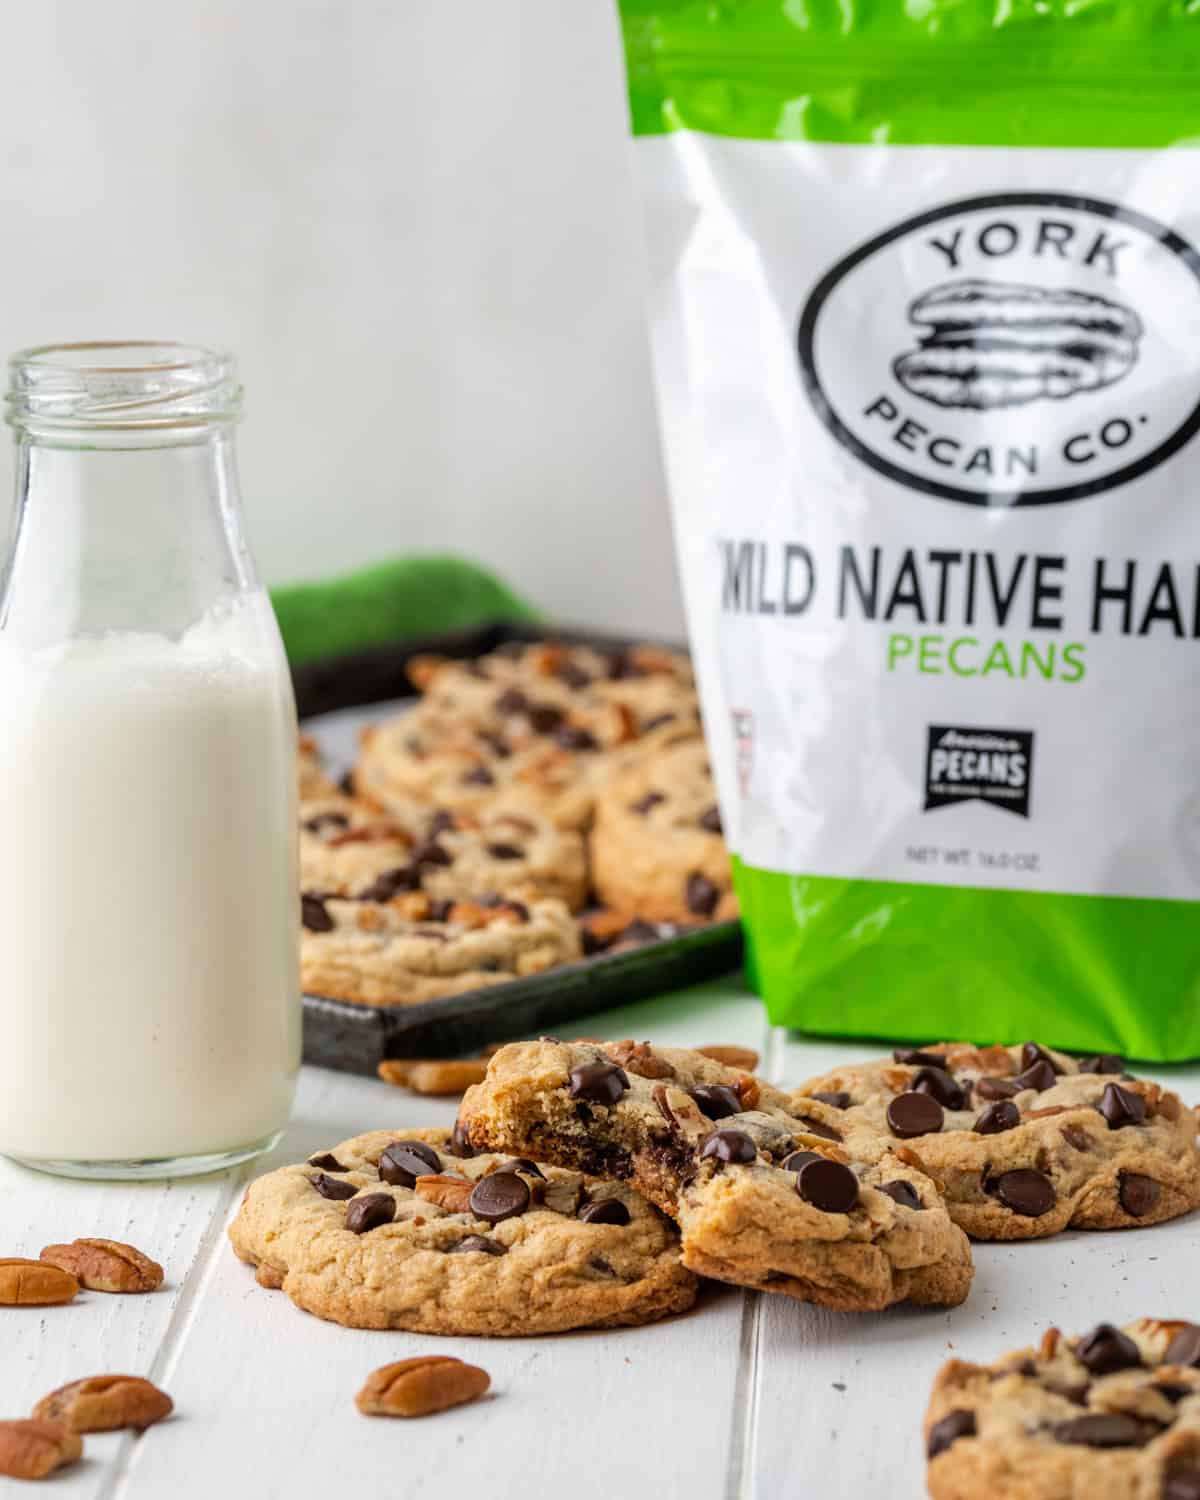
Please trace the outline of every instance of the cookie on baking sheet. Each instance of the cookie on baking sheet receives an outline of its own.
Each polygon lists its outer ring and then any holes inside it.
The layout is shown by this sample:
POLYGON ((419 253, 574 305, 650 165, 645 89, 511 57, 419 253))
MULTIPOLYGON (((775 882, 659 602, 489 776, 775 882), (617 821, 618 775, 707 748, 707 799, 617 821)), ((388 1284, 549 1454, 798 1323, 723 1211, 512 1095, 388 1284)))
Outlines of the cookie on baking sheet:
POLYGON ((409 892, 384 902, 323 897, 309 893, 302 895, 301 975, 305 993, 373 1005, 411 1005, 536 973, 582 957, 578 926, 562 901, 489 896, 470 901, 432 898, 423 892, 409 892))
POLYGON ((633 912, 650 921, 692 922, 737 917, 729 856, 724 840, 706 744, 695 738, 637 757, 599 791, 591 846, 593 882, 599 898, 615 909, 633 912))
POLYGON ((925 1421, 929 1494, 940 1500, 1199 1500, 1200 1480, 1200 1327, 1184 1322, 1144 1318, 1119 1329, 1104 1323, 1080 1338, 1067 1338, 1051 1328, 1037 1347, 1016 1351, 985 1367, 954 1359, 942 1368, 935 1381, 925 1421))
POLYGON ((420 890, 435 898, 467 898, 480 891, 531 891, 539 897, 564 900, 573 911, 585 904, 588 888, 587 859, 581 835, 557 829, 539 815, 484 808, 472 815, 412 805, 383 813, 365 803, 337 794, 300 804, 300 858, 302 890, 325 894, 386 900, 402 892, 420 890))
POLYGON ((312 736, 301 734, 298 741, 297 762, 298 791, 300 801, 337 796, 338 790, 325 771, 316 740, 312 736))
POLYGON ((892 1060, 843 1066, 810 1081, 792 1095, 794 1108, 813 1097, 837 1104, 839 1127, 848 1149, 870 1160, 902 1143, 929 1174, 941 1180, 950 1214, 970 1235, 982 1239, 1041 1238, 1068 1227, 1098 1229, 1146 1226, 1186 1213, 1200 1204, 1200 1159, 1195 1112, 1159 1085, 1129 1077, 1120 1058, 1107 1055, 1076 1059, 1029 1042, 1022 1046, 977 1048, 962 1043, 896 1051, 892 1060))
POLYGON ((787 1096, 748 1074, 725 1067, 700 1053, 626 1041, 602 1045, 545 1040, 504 1046, 491 1059, 484 1082, 467 1091, 460 1108, 459 1127, 480 1149, 507 1150, 630 1183, 679 1222, 685 1265, 703 1275, 845 1310, 876 1310, 902 1300, 954 1306, 969 1292, 973 1269, 967 1238, 950 1220, 933 1183, 907 1160, 904 1150, 863 1163, 842 1147, 834 1109, 815 1101, 794 1109, 787 1096))
POLYGON ((576 1171, 472 1153, 446 1130, 372 1131, 253 1182, 228 1232, 236 1254, 256 1267, 260 1284, 282 1290, 307 1312, 348 1326, 442 1334, 515 1336, 648 1323, 692 1306, 698 1281, 681 1263, 677 1231, 651 1205, 625 1185, 588 1180, 576 1171))
POLYGON ((561 830, 581 830, 590 823, 597 784, 609 772, 605 752, 629 737, 631 720, 612 705, 582 721, 545 722, 545 730, 533 726, 524 713, 505 723, 473 723, 434 704, 422 704, 363 733, 354 778, 356 792, 386 811, 416 802, 473 815, 488 807, 546 819, 561 830))
POLYGON ((690 659, 683 653, 656 646, 638 645, 606 651, 590 646, 573 646, 551 641, 526 644, 512 642, 487 655, 465 661, 430 655, 415 657, 408 665, 408 676, 428 702, 449 714, 483 720, 541 710, 586 714, 606 703, 622 703, 634 714, 639 734, 679 720, 697 726, 698 699, 690 659))

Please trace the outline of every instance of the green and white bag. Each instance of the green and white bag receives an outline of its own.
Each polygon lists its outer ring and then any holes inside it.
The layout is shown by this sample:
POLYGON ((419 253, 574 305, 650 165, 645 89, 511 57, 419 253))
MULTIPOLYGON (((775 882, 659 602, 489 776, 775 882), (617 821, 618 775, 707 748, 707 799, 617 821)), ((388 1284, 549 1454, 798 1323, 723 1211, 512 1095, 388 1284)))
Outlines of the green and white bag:
POLYGON ((638 181, 646 212, 655 366, 689 621, 755 980, 774 1020, 818 1033, 1008 1041, 1030 1035, 1062 1047, 1167 1060, 1200 1056, 1200 226, 1200 5, 1182 0, 622 0, 638 181))

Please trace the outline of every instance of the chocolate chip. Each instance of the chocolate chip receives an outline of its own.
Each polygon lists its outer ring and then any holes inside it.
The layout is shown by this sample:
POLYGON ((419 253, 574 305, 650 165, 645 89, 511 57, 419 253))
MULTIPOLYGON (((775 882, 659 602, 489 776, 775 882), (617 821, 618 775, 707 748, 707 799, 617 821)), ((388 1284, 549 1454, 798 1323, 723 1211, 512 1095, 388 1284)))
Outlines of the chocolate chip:
POLYGON ((545 1181, 545 1176, 537 1164, 527 1158, 510 1158, 499 1165, 496 1170, 502 1172, 512 1172, 523 1173, 545 1181))
POLYGON ((490 673, 484 663, 475 659, 469 659, 464 663, 464 668, 468 675, 480 680, 491 680, 490 673))
POLYGON ((916 1190, 909 1181, 902 1179, 878 1185, 877 1190, 893 1199, 897 1204, 916 1210, 920 1210, 924 1207, 916 1190))
POLYGON ((1161 1196, 1161 1185, 1153 1179, 1142 1174, 1130 1172, 1121 1172, 1118 1181, 1118 1194, 1120 1205, 1131 1217, 1140 1218, 1151 1212, 1157 1205, 1161 1196))
POLYGON ((851 1095, 844 1091, 816 1091, 808 1096, 838 1110, 843 1110, 849 1107, 851 1103, 851 1095))
POLYGON ((458 825, 455 815, 447 809, 437 809, 430 820, 427 829, 427 837, 435 837, 440 833, 452 830, 458 825))
POLYGON ((1175 1405, 1196 1393, 1196 1386, 1162 1381, 1158 1381, 1147 1388, 1155 1391, 1171 1403, 1175 1405))
POLYGON ((355 787, 354 774, 352 769, 346 771, 337 783, 339 790, 345 795, 353 797, 355 794, 355 787))
POLYGON ((429 866, 448 867, 453 863, 453 857, 438 841, 436 837, 428 837, 412 849, 411 856, 411 863, 417 867, 429 866))
POLYGON ((522 712, 526 709, 528 702, 525 694, 518 689, 509 687, 494 700, 493 707, 496 712, 503 716, 510 716, 522 712))
POLYGON ((493 843, 487 845, 487 852, 495 859, 506 861, 519 860, 525 858, 525 850, 518 846, 507 843, 493 843))
POLYGON ((364 901, 387 902, 393 899, 400 891, 414 891, 420 888, 420 872, 414 867, 399 867, 380 873, 372 883, 358 893, 358 899, 364 901))
POLYGON ((346 1212, 345 1227, 354 1234, 361 1234, 393 1221, 396 1209, 395 1199, 389 1194, 376 1193, 357 1196, 349 1205, 346 1212))
POLYGON ((323 1173, 319 1173, 308 1180, 320 1195, 330 1200, 347 1200, 356 1196, 358 1189, 355 1185, 327 1175, 323 1173))
POLYGON ((920 1067, 927 1066, 945 1069, 946 1059, 944 1055, 915 1049, 898 1048, 893 1051, 894 1062, 920 1067))
POLYGON ((589 751, 599 748, 598 742, 593 734, 585 728, 568 724, 561 727, 555 735, 555 739, 560 748, 569 751, 589 751))
POLYGON ((1107 1122, 1110 1131, 1132 1126, 1140 1126, 1145 1122, 1146 1104, 1141 1095, 1124 1088, 1117 1084, 1109 1083, 1105 1087, 1097 1109, 1107 1122))
POLYGON ((1055 1440, 1064 1444, 1082 1445, 1102 1449, 1140 1446, 1146 1439, 1146 1430, 1141 1423, 1129 1416, 1121 1414, 1096 1413, 1082 1416, 1054 1426, 1052 1430, 1055 1440))
POLYGON ((500 735, 487 730, 476 730, 476 738, 486 745, 498 759, 506 759, 512 754, 511 749, 506 740, 500 735))
POLYGON ((697 915, 708 917, 712 915, 720 899, 720 891, 713 881, 699 871, 694 871, 688 875, 685 885, 685 899, 688 909, 697 915))
POLYGON ((306 830, 313 833, 319 833, 326 828, 345 830, 349 825, 350 819, 344 814, 332 812, 327 812, 316 816, 306 821, 303 825, 306 830))
POLYGON ((652 790, 630 805, 630 810, 641 816, 646 816, 653 807, 667 800, 664 793, 652 790))
POLYGON ((1115 1054, 1095 1054, 1077 1059, 1079 1073, 1098 1074, 1122 1074, 1125 1070, 1124 1060, 1115 1054))
POLYGON ((705 831, 716 834, 721 834, 723 830, 722 820, 719 808, 714 805, 703 812, 698 820, 700 828, 705 831))
POLYGON ((531 726, 535 732, 543 735, 552 733, 563 723, 565 716, 564 711, 552 704, 542 703, 530 703, 525 711, 531 726))
POLYGON ((604 951, 611 946, 614 938, 601 936, 585 923, 580 923, 580 934, 582 950, 585 956, 593 956, 604 951))
POLYGON ((796 1191, 801 1198, 821 1211, 833 1213, 849 1213, 858 1201, 859 1189, 857 1177, 848 1166, 820 1157, 817 1161, 805 1163, 797 1175, 796 1191))
POLYGON ((624 942, 644 943, 651 941, 658 941, 661 935, 657 927, 639 918, 630 923, 619 935, 619 941, 624 942))
POLYGON ((350 1169, 342 1165, 332 1153, 323 1153, 309 1158, 309 1165, 320 1168, 326 1171, 339 1172, 345 1172, 350 1169))
POLYGON ((622 1226, 627 1225, 630 1221, 630 1214, 625 1204, 616 1198, 609 1197, 588 1202, 581 1207, 577 1216, 581 1221, 622 1226))
POLYGON ((389 1144, 380 1157, 378 1168, 381 1180, 391 1185, 412 1187, 419 1176, 441 1173, 441 1164, 436 1152, 421 1141, 401 1140, 389 1144))
POLYGON ((940 1131, 944 1122, 943 1107, 929 1094, 907 1091, 899 1094, 891 1100, 887 1108, 886 1115, 889 1126, 893 1134, 906 1139, 940 1131))
POLYGON ((838 1131, 808 1116, 796 1116, 799 1132, 817 1136, 817 1137, 839 1143, 843 1138, 838 1131))
POLYGON ((927 1456, 931 1460, 949 1448, 959 1439, 974 1436, 976 1432, 976 1419, 973 1411, 959 1409, 952 1411, 933 1425, 929 1430, 927 1441, 927 1456))
POLYGON ((570 1070, 569 1092, 573 1098, 605 1105, 615 1105, 629 1088, 628 1077, 621 1068, 610 1062, 597 1061, 578 1065, 570 1070))
POLYGON ((1018 1090, 1032 1089, 1038 1092, 1043 1092, 1055 1086, 1058 1076, 1051 1064, 1043 1060, 1038 1060, 1018 1075, 1015 1080, 1018 1090))
POLYGON ((1010 1099, 1021 1091, 1021 1086, 1013 1080, 985 1076, 980 1078, 975 1082, 974 1091, 981 1099, 990 1100, 999 1100, 1010 1099))
POLYGON ((1017 1127, 1020 1123, 1020 1112, 1010 1100, 1002 1100, 987 1106, 976 1119, 972 1128, 976 1133, 988 1135, 1002 1133, 1017 1127))
POLYGON ((335 924, 321 897, 309 894, 301 894, 301 909, 302 923, 305 929, 317 933, 332 931, 335 924))
POLYGON ((791 1153, 780 1162, 781 1169, 797 1173, 809 1162, 823 1159, 819 1153, 807 1150, 798 1150, 791 1153))
POLYGON ((1200 1470, 1194 1469, 1186 1471, 1179 1471, 1165 1477, 1162 1492, 1162 1500, 1200 1500, 1200 1470))
POLYGON ((445 898, 430 900, 428 916, 431 921, 444 923, 450 920, 455 902, 451 899, 445 898))
POLYGON ((757 1157, 757 1149, 751 1137, 744 1132, 733 1129, 723 1129, 711 1133, 705 1140, 700 1151, 700 1158, 714 1157, 722 1162, 732 1164, 745 1164, 755 1161, 757 1157))
POLYGON ((955 1111, 967 1108, 969 1100, 966 1093, 948 1072, 940 1067, 924 1066, 910 1080, 909 1087, 911 1091, 928 1094, 946 1109, 955 1111))
POLYGON ((1050 1211, 1056 1204, 1056 1192, 1050 1179, 1042 1172, 1031 1169, 1015 1169, 1002 1174, 995 1180, 993 1190, 1004 1205, 1013 1211, 1028 1217, 1039 1217, 1050 1211))
POLYGON ((1076 1356, 1094 1376, 1106 1375, 1120 1370, 1141 1367, 1142 1361, 1136 1345, 1128 1336, 1111 1324, 1102 1323, 1078 1341, 1074 1350, 1076 1356))
POLYGON ((1164 1363, 1196 1368, 1200 1368, 1200 1326, 1188 1323, 1175 1333, 1165 1352, 1164 1363))
POLYGON ((508 1171, 497 1171, 479 1180, 472 1190, 468 1201, 470 1209, 477 1217, 493 1223, 521 1214, 529 1207, 531 1200, 530 1189, 520 1176, 508 1171))
POLYGON ((452 1154, 459 1158, 469 1158, 475 1156, 475 1151, 470 1141, 469 1134, 465 1122, 461 1120, 456 1120, 451 1135, 450 1143, 452 1154))
POLYGON ((592 680, 591 675, 573 662, 567 661, 558 666, 556 674, 565 684, 573 690, 577 691, 589 686, 592 680))
POLYGON ((608 670, 609 679, 618 680, 632 678, 639 678, 648 675, 646 669, 634 661, 626 651, 622 650, 613 653, 609 659, 608 670))
POLYGON ((725 1085, 700 1085, 691 1091, 691 1095, 704 1117, 714 1120, 722 1119, 743 1112, 743 1106, 739 1097, 734 1089, 725 1085))
POLYGON ((463 774, 460 780, 462 785, 469 785, 490 786, 495 784, 495 778, 491 771, 482 765, 469 770, 463 774))
POLYGON ((448 1248, 447 1253, 466 1253, 477 1252, 492 1256, 502 1256, 507 1253, 507 1247, 480 1235, 469 1235, 448 1248))
POLYGON ((1020 1063, 1022 1070, 1028 1070, 1038 1062, 1044 1062, 1057 1075, 1061 1071, 1049 1052, 1037 1043, 1027 1041, 1022 1047, 1020 1063))

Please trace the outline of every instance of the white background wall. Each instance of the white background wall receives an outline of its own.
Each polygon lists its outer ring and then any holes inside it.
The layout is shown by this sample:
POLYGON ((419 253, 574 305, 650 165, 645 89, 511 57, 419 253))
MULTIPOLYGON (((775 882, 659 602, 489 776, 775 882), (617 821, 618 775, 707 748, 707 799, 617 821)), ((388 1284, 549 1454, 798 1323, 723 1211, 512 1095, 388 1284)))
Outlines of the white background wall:
POLYGON ((626 110, 614 0, 36 0, 7 14, 0 78, 0 349, 65 338, 174 337, 227 344, 239 353, 249 397, 240 453, 252 543, 268 582, 320 576, 402 550, 456 549, 491 565, 565 620, 674 633, 682 629, 653 411, 640 297, 640 231, 627 172, 626 110))

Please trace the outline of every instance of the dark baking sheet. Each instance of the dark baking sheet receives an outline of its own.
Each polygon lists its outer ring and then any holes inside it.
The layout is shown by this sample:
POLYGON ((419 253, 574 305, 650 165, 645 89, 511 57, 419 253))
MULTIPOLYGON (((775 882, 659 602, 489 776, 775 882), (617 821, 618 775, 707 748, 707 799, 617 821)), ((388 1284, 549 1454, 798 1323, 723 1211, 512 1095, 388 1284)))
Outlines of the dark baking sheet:
MULTIPOLYGON (((368 1006, 305 994, 303 1002, 304 1059, 311 1064, 372 1075, 383 1058, 455 1056, 506 1039, 530 1034, 738 969, 742 958, 742 933, 737 921, 683 931, 621 952, 602 954, 536 975, 515 979, 464 994, 411 1006, 368 1006)), ((292 671, 301 719, 415 696, 404 669, 414 655, 430 652, 461 658, 481 655, 511 640, 554 639, 613 650, 633 643, 632 639, 579 630, 499 624, 423 638, 303 665, 292 671)))

